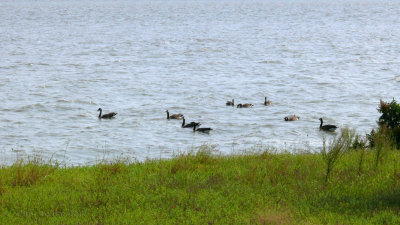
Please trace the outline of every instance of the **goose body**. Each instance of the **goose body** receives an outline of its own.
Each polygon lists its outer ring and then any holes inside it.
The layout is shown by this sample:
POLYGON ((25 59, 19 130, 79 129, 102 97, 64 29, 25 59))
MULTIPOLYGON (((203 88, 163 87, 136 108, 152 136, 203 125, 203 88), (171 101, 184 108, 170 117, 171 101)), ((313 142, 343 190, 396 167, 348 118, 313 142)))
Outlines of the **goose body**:
POLYGON ((231 100, 233 101, 227 101, 226 104, 228 106, 234 106, 234 99, 231 100))
POLYGON ((292 115, 284 117, 284 120, 287 121, 296 121, 300 119, 300 117, 295 115, 292 115))
POLYGON ((337 129, 337 126, 328 124, 329 125, 323 125, 323 119, 321 118, 319 119, 321 123, 320 124, 320 130, 329 131, 333 132, 334 131, 337 129))
POLYGON ((118 114, 114 112, 112 112, 102 115, 102 109, 100 108, 96 111, 100 111, 99 114, 98 118, 101 119, 110 119, 114 117, 114 116, 118 114))
POLYGON ((198 128, 196 129, 197 126, 195 126, 197 125, 193 126, 193 132, 197 131, 200 132, 204 133, 208 133, 213 129, 211 128, 198 128))
POLYGON ((168 110, 166 110, 167 115, 167 119, 182 119, 183 115, 179 113, 180 114, 174 114, 170 115, 168 110))
POLYGON ((266 99, 268 98, 266 97, 265 96, 264 105, 266 106, 271 105, 271 101, 266 99))
POLYGON ((185 119, 186 118, 182 117, 183 121, 182 124, 182 128, 190 128, 196 126, 200 126, 201 124, 200 123, 192 122, 188 124, 185 124, 185 119))
POLYGON ((238 103, 237 108, 248 108, 253 107, 253 104, 245 103, 247 104, 239 104, 238 103))

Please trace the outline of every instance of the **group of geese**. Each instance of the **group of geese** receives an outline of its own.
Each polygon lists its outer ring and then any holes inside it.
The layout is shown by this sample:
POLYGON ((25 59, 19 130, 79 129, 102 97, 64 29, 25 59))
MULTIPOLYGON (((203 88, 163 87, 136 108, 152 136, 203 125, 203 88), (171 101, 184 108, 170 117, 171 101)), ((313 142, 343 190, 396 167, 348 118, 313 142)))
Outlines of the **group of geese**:
POLYGON ((193 121, 187 124, 185 123, 185 119, 183 115, 184 114, 178 113, 180 114, 174 114, 170 115, 168 110, 166 110, 167 115, 167 119, 183 119, 181 128, 193 128, 193 132, 197 131, 200 132, 204 133, 208 133, 213 129, 211 128, 196 128, 199 127, 201 124, 202 123, 194 122, 193 121))
MULTIPOLYGON (((183 119, 181 128, 193 128, 193 132, 197 132, 196 131, 204 133, 208 133, 213 129, 211 128, 197 128, 202 124, 198 122, 191 122, 187 124, 185 122, 185 118, 182 113, 174 114, 170 115, 169 111, 167 109, 166 111, 168 120, 173 119, 177 119, 175 120, 183 119)), ((320 123, 320 130, 333 132, 337 129, 336 125, 327 124, 329 125, 323 125, 323 119, 319 117, 320 123)), ((96 111, 99 111, 98 119, 110 119, 114 118, 117 114, 118 113, 112 112, 106 114, 102 114, 102 109, 100 108, 96 111)), ((284 119, 286 121, 296 121, 300 119, 300 117, 295 115, 285 116, 284 119)), ((237 108, 249 108, 254 106, 253 104, 247 103, 243 104, 239 103, 241 104, 237 104, 237 108)), ((231 100, 233 101, 228 101, 226 102, 226 106, 230 106, 234 107, 235 106, 234 99, 231 100)), ((271 105, 271 101, 266 99, 268 98, 266 96, 264 100, 264 105, 267 106, 271 105)))
MULTIPOLYGON (((319 118, 320 122, 320 130, 326 131, 330 131, 332 132, 336 130, 337 128, 337 126, 328 124, 329 125, 323 125, 323 119, 321 118, 319 118)), ((284 120, 287 121, 296 121, 300 119, 300 117, 295 115, 292 115, 284 117, 284 120)), ((254 105, 249 103, 243 104, 241 104, 241 103, 237 105, 237 108, 249 108, 254 106, 254 105)), ((234 100, 233 98, 232 101, 228 101, 226 102, 226 106, 230 106, 235 107, 234 100)), ((272 102, 265 97, 264 101, 264 105, 267 106, 271 105, 272 102)))

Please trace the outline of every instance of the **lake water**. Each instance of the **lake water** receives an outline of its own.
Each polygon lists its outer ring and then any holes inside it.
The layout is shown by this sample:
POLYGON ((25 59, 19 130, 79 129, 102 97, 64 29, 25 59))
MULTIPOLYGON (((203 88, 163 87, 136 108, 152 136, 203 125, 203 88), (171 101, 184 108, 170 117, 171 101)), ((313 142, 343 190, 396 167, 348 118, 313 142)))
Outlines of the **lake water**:
POLYGON ((223 154, 239 153, 246 149, 258 149, 268 146, 291 151, 319 151, 324 133, 319 131, 319 118, 323 117, 325 122, 343 127, 356 128, 362 135, 375 127, 379 114, 376 109, 380 99, 388 101, 400 98, 400 1, 373 1, 365 0, 321 1, 317 0, 249 1, 224 0, 220 1, 120 1, 58 0, 15 1, 0 1, 0 162, 9 164, 19 154, 39 153, 47 157, 77 165, 91 163, 103 157, 128 156, 141 160, 148 158, 167 158, 178 152, 183 152, 205 144, 212 145, 223 154), (166 109, 173 113, 182 113, 188 121, 201 121, 203 127, 213 127, 213 131, 208 135, 181 128, 181 121, 166 120, 166 109), (107 113, 113 111, 119 113, 114 120, 97 120, 99 106, 107 113), (238 103, 252 103, 255 107, 243 109, 225 106, 225 101, 233 99, 238 103), (286 122, 282 119, 289 114, 300 115, 300 121, 286 122), (265 95, 272 101, 272 106, 262 106, 265 95))

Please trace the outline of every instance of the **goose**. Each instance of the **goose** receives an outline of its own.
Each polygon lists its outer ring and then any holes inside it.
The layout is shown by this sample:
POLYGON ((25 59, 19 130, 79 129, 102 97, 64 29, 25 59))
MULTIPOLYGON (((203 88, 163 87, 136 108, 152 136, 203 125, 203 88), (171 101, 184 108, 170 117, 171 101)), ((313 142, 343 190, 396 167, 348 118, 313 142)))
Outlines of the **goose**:
POLYGON ((227 101, 226 104, 228 106, 234 106, 234 99, 231 100, 233 101, 227 101))
POLYGON ((182 119, 183 115, 179 113, 180 114, 172 114, 170 117, 169 112, 170 111, 166 110, 167 115, 167 119, 182 119))
POLYGON ((266 97, 265 96, 264 105, 266 106, 271 105, 271 101, 266 99, 268 98, 266 97))
POLYGON ((194 125, 193 128, 193 132, 197 131, 200 132, 204 133, 208 133, 213 129, 211 128, 197 128, 196 130, 197 125, 194 125))
POLYGON ((185 124, 185 119, 186 118, 182 117, 183 121, 182 124, 182 128, 190 128, 196 126, 200 126, 201 124, 200 123, 192 122, 188 124, 185 124))
POLYGON ((110 119, 114 117, 114 116, 118 114, 114 112, 113 112, 102 115, 102 109, 100 108, 96 111, 100 111, 98 118, 101 119, 110 119))
POLYGON ((247 104, 239 104, 238 103, 237 108, 248 108, 253 107, 253 104, 245 103, 247 104))
POLYGON ((300 119, 300 117, 295 115, 296 114, 284 117, 284 120, 287 121, 296 121, 300 119))
POLYGON ((337 129, 337 126, 333 125, 328 125, 330 124, 326 125, 323 125, 323 119, 321 118, 318 119, 321 121, 320 126, 320 130, 329 131, 333 132, 334 131, 337 129))

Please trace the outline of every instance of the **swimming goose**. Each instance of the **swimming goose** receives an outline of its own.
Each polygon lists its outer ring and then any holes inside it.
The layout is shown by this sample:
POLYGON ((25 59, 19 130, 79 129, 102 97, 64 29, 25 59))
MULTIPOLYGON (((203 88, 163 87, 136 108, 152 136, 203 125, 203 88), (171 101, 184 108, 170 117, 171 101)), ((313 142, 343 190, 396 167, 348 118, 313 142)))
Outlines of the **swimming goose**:
POLYGON ((192 122, 188 124, 185 124, 185 119, 186 118, 182 117, 183 121, 182 124, 182 128, 190 128, 196 126, 200 126, 201 124, 200 123, 192 122))
POLYGON ((271 101, 266 99, 268 98, 266 96, 265 98, 264 105, 266 106, 271 105, 271 101))
POLYGON ((228 106, 234 106, 234 99, 231 100, 233 101, 227 101, 226 104, 228 106))
POLYGON ((300 117, 295 115, 296 114, 284 117, 284 120, 287 121, 296 121, 300 119, 300 117))
POLYGON ((245 103, 247 104, 239 104, 238 103, 237 108, 248 108, 253 107, 253 104, 245 103))
POLYGON ((102 109, 100 108, 96 111, 100 111, 98 118, 101 119, 110 119, 114 117, 114 116, 118 114, 113 112, 106 114, 102 115, 102 109))
POLYGON ((318 119, 321 121, 320 126, 320 130, 329 131, 333 132, 334 131, 337 129, 337 126, 333 125, 328 125, 330 124, 326 125, 323 125, 323 119, 321 118, 318 119))
POLYGON ((198 128, 196 129, 197 126, 195 126, 197 125, 193 126, 193 132, 197 131, 200 132, 204 133, 208 133, 213 129, 211 128, 198 128))
POLYGON ((182 119, 183 115, 179 113, 180 114, 172 114, 170 117, 169 112, 170 111, 166 110, 167 115, 167 119, 182 119))

